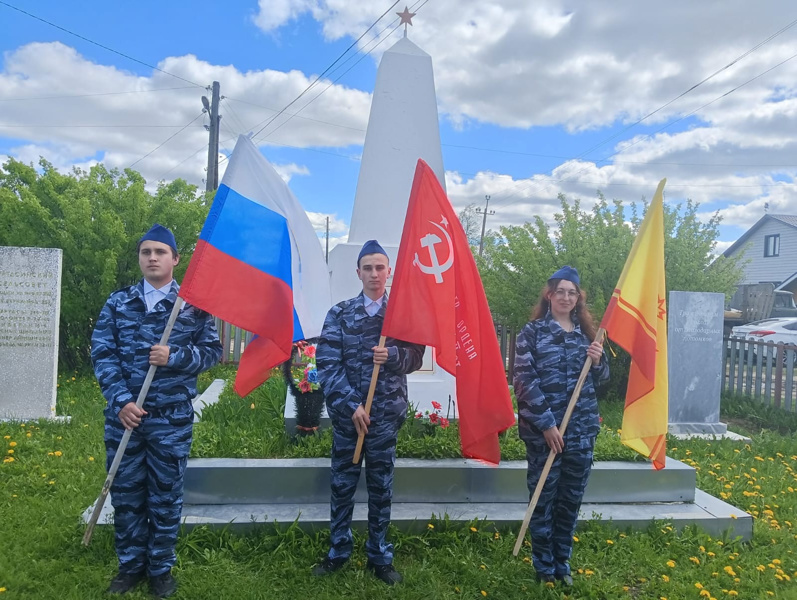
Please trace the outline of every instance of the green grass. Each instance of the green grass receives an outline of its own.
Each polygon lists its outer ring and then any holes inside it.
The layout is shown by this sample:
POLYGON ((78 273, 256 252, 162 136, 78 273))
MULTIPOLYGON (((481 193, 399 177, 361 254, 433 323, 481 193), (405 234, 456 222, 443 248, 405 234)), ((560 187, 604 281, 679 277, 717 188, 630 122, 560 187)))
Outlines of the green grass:
MULTIPOLYGON (((723 416, 730 416, 754 438, 750 445, 729 442, 671 441, 668 454, 696 466, 699 487, 715 495, 725 494, 729 502, 756 515, 753 541, 744 544, 725 537, 713 538, 695 528, 675 532, 666 522, 656 523, 643 532, 621 532, 609 526, 591 523, 579 530, 574 550, 575 585, 568 597, 560 588, 550 589, 534 582, 526 548, 518 559, 511 556, 516 528, 497 531, 488 523, 455 524, 435 519, 420 536, 390 532, 396 547, 396 564, 407 582, 390 590, 364 572, 363 538, 357 535, 354 560, 341 572, 323 580, 309 574, 310 566, 327 551, 328 532, 305 534, 295 527, 259 528, 243 536, 199 527, 179 537, 176 574, 182 586, 177 598, 216 599, 462 599, 488 598, 593 599, 702 599, 699 583, 712 599, 732 598, 722 590, 733 591, 742 599, 797 598, 797 494, 797 447, 794 441, 797 425, 789 415, 732 398, 723 400, 723 416)), ((90 548, 81 547, 80 514, 95 498, 103 482, 102 400, 91 377, 61 377, 57 413, 71 416, 71 422, 0 423, 0 450, 15 461, 0 462, 0 590, 0 600, 15 598, 54 600, 106 598, 104 591, 117 566, 110 529, 98 527, 90 548)), ((603 410, 606 421, 615 426, 617 408, 613 404, 603 410)), ((148 598, 144 587, 129 599, 148 598)))

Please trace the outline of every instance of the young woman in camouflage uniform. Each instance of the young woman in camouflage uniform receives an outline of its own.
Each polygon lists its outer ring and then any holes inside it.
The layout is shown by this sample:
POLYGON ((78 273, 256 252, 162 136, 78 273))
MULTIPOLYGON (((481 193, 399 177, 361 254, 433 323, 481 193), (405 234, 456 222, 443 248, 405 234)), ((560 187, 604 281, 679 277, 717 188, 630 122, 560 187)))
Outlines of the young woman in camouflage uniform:
POLYGON ((578 513, 591 469, 595 440, 600 428, 595 387, 608 379, 609 372, 600 341, 595 341, 596 327, 586 305, 586 295, 579 287, 580 280, 576 269, 566 266, 553 273, 543 290, 530 320, 518 335, 515 362, 514 389, 518 403, 520 437, 526 443, 528 464, 527 481, 530 494, 534 491, 550 451, 557 454, 530 522, 533 564, 539 580, 545 582, 563 581, 567 585, 572 584, 569 562, 578 513), (564 435, 560 434, 559 427, 587 356, 592 357, 593 363, 564 435))

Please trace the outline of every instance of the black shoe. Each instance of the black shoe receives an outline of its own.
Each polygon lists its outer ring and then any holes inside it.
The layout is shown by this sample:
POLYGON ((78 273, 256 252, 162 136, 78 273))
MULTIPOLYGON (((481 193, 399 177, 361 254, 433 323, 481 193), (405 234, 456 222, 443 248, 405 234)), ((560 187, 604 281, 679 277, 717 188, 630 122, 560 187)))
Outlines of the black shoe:
POLYGON ((157 598, 167 598, 175 594, 178 586, 177 582, 168 570, 167 572, 157 576, 150 577, 150 592, 157 598))
POLYGON ((546 584, 549 583, 555 583, 555 578, 553 575, 536 573, 536 578, 538 582, 546 584))
POLYGON ((125 573, 119 572, 112 580, 108 589, 108 594, 124 594, 130 591, 140 584, 139 583, 145 579, 145 572, 135 573, 125 573))
POLYGON ((388 585, 393 585, 397 583, 401 583, 403 581, 403 577, 396 571, 392 564, 384 565, 376 565, 369 562, 367 564, 367 569, 373 572, 376 577, 388 585))
POLYGON ((563 586, 568 587, 572 587, 573 583, 573 579, 571 575, 567 574, 565 575, 556 575, 555 579, 558 581, 562 582, 563 586))
POLYGON ((336 558, 334 559, 327 556, 321 562, 314 566, 311 573, 313 575, 318 577, 328 575, 342 568, 348 560, 347 558, 336 558))

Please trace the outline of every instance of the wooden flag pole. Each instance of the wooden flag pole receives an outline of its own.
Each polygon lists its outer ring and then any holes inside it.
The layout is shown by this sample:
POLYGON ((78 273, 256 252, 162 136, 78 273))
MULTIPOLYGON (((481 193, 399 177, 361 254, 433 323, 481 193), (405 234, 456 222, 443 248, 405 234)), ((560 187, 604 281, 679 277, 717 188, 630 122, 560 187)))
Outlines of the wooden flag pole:
MULTIPOLYGON (((556 455, 555 451, 551 450, 539 479, 524 517, 513 551, 513 555, 517 556, 522 545, 532 515, 535 509, 556 455)), ((583 367, 575 388, 572 394, 560 427, 560 433, 563 437, 564 434, 586 378, 592 365, 592 359, 588 356, 583 367)), ((596 340, 603 340, 605 333, 604 328, 599 328, 595 337, 596 340)))
MULTIPOLYGON (((97 522, 125 451, 133 430, 127 428, 118 447, 107 476, 88 523, 82 541, 83 546, 89 545, 97 522)), ((183 299, 178 296, 174 304, 172 311, 158 345, 165 345, 168 341, 175 322, 183 303, 183 299)), ((136 402, 138 408, 142 407, 157 369, 157 365, 150 365, 136 402)))
MULTIPOLYGON (((379 370, 381 365, 374 364, 371 380, 365 406, 364 407, 366 414, 370 415, 370 412, 378 378, 379 370)), ((359 434, 353 458, 353 464, 357 464, 359 462, 364 441, 364 434, 359 434)), ((379 341, 378 348, 385 348, 386 336, 382 335, 379 341)))

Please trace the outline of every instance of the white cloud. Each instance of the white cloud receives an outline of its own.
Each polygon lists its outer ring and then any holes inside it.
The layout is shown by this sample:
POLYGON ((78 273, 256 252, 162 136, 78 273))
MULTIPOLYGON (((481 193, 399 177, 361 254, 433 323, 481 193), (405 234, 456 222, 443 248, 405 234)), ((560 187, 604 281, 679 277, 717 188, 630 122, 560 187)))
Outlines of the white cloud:
POLYGON ((289 163, 291 164, 275 165, 277 164, 272 165, 276 171, 285 182, 289 183, 293 175, 310 175, 310 171, 306 166, 289 163))
POLYGON ((260 29, 266 32, 271 32, 286 23, 292 20, 313 7, 316 3, 312 0, 258 0, 258 13, 252 17, 254 22, 260 29))
MULTIPOLYGON (((125 168, 133 164, 149 182, 180 177, 199 185, 205 176, 208 137, 200 97, 208 91, 176 83, 174 79, 156 71, 151 77, 137 76, 111 66, 95 64, 60 42, 28 44, 4 55, 4 68, 0 73, 0 103, 3 113, 0 136, 30 141, 18 149, 27 159, 38 162, 38 149, 49 160, 63 166, 98 159, 111 168, 125 168), (80 81, 79 97, 51 99, 32 99, 76 95, 75 81, 80 81), (165 140, 199 115, 193 123, 169 141, 165 140), (107 94, 110 90, 136 93, 107 94), (2 101, 22 98, 26 101, 2 101)), ((222 81, 222 89, 220 150, 231 151, 238 134, 258 130, 265 122, 309 85, 313 78, 298 71, 283 72, 271 70, 241 72, 231 66, 215 66, 190 55, 163 59, 158 67, 195 82, 222 81)), ((335 84, 324 95, 324 101, 313 103, 297 117, 289 119, 289 110, 255 139, 261 144, 333 147, 362 144, 370 102, 370 94, 335 84)), ((287 166, 283 174, 303 174, 302 167, 287 166)))

